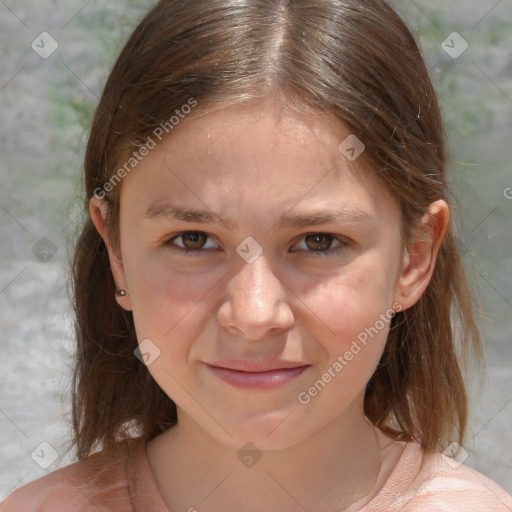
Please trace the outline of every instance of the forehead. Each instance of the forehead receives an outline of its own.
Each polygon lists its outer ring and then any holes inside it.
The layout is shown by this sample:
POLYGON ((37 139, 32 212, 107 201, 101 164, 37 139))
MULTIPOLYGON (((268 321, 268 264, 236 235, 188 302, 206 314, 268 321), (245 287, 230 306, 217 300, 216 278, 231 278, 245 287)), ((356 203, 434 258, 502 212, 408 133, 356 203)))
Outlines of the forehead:
MULTIPOLYGON (((279 132, 282 137, 294 138, 300 140, 306 137, 313 138, 327 142, 333 135, 335 139, 346 130, 340 122, 335 120, 332 115, 327 113, 295 112, 283 107, 279 107, 269 101, 258 104, 246 105, 239 105, 226 108, 220 108, 191 120, 194 122, 187 123, 186 117, 182 127, 189 126, 189 135, 194 129, 198 133, 206 131, 211 132, 229 132, 242 134, 238 131, 243 125, 254 133, 259 131, 263 133, 270 131, 279 132), (333 133, 337 130, 338 134, 333 133)), ((181 131, 177 130, 175 136, 181 131)))
POLYGON ((264 160, 272 155, 274 162, 284 157, 291 159, 300 154, 307 155, 316 160, 323 157, 332 156, 332 150, 336 148, 346 132, 345 128, 326 114, 294 113, 273 106, 269 103, 265 103, 258 107, 237 106, 225 109, 220 109, 190 121, 186 120, 164 140, 164 144, 170 147, 173 152, 183 153, 182 157, 203 158, 210 160, 235 158, 239 152, 245 159, 239 164, 240 168, 250 167, 251 162, 264 160), (189 152, 191 148, 206 149, 206 151, 189 152), (290 150, 282 151, 285 147, 290 150), (252 161, 247 161, 248 156, 252 161))
POLYGON ((137 209, 149 208, 156 203, 169 199, 182 201, 183 205, 208 207, 213 211, 230 211, 235 216, 243 210, 255 212, 265 209, 281 210, 299 205, 303 207, 324 206, 333 201, 358 209, 365 208, 375 215, 393 202, 382 183, 376 179, 361 157, 352 162, 337 148, 351 134, 343 125, 324 115, 312 114, 298 115, 268 106, 257 108, 231 108, 219 110, 184 122, 179 125, 138 164, 137 168, 123 181, 122 196, 137 209))

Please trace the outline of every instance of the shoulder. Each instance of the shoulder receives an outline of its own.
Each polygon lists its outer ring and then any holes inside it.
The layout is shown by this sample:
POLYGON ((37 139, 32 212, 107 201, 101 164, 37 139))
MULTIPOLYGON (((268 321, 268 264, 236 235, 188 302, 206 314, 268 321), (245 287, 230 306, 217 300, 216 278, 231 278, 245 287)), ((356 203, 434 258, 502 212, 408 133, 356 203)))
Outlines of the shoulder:
POLYGON ((459 464, 454 460, 437 453, 431 456, 425 461, 425 465, 407 493, 398 500, 402 505, 398 510, 409 512, 431 511, 446 512, 512 512, 512 497, 496 483, 477 471, 463 464, 459 464))
POLYGON ((130 498, 127 474, 127 466, 139 441, 134 439, 120 442, 116 447, 99 452, 82 461, 67 466, 23 486, 12 493, 0 505, 0 512, 48 512, 58 510, 62 512, 72 511, 79 512, 88 510, 117 511, 130 511, 130 498))

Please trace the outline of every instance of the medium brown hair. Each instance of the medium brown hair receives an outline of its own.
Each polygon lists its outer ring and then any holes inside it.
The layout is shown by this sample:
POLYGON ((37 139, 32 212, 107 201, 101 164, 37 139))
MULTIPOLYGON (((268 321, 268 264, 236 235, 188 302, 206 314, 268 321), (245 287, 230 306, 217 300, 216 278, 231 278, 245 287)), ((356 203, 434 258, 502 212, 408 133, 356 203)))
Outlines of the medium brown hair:
MULTIPOLYGON (((193 97, 198 106, 183 122, 214 109, 243 104, 250 106, 268 98, 295 112, 317 113, 333 117, 367 146, 362 157, 399 201, 406 236, 435 199, 443 199, 451 204, 446 181, 447 151, 438 100, 416 40, 397 13, 383 0, 160 0, 134 30, 111 71, 95 114, 85 156, 86 207, 93 194, 101 189, 109 208, 108 225, 114 248, 118 243, 120 186, 102 189, 123 163, 126 152, 136 151, 155 130, 193 97)), ((399 439, 415 439, 429 454, 454 441, 463 442, 468 413, 466 393, 456 347, 466 356, 471 345, 481 357, 481 343, 459 250, 450 223, 429 285, 415 306, 394 315, 383 356, 365 391, 365 413, 371 422, 399 439)), ((118 306, 106 246, 89 218, 79 236, 73 263, 73 284, 76 319, 77 355, 73 389, 73 424, 78 458, 83 459, 98 447, 106 448, 135 433, 149 440, 177 422, 176 407, 133 353, 137 344, 132 314, 118 306)))

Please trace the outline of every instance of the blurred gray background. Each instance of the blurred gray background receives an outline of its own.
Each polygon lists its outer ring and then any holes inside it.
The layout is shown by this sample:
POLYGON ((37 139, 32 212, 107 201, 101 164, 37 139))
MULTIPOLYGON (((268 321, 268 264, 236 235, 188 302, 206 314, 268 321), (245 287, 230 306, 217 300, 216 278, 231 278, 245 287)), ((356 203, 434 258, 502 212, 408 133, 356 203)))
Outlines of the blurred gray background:
MULTIPOLYGON (((79 208, 82 161, 90 119, 109 70, 126 37, 153 1, 125 1, 48 0, 44 2, 0 0, 0 268, 0 501, 15 488, 74 461, 73 454, 67 452, 69 437, 69 386, 73 352, 72 323, 66 285, 69 276, 68 259, 81 215, 79 208)), ((508 0, 400 0, 393 3, 403 12, 418 35, 441 100, 450 136, 452 159, 452 187, 459 199, 454 212, 464 244, 466 265, 481 302, 482 311, 479 321, 486 347, 488 370, 483 379, 470 375, 472 403, 470 433, 465 448, 469 454, 465 463, 493 479, 512 493, 512 252, 512 3, 508 0)))

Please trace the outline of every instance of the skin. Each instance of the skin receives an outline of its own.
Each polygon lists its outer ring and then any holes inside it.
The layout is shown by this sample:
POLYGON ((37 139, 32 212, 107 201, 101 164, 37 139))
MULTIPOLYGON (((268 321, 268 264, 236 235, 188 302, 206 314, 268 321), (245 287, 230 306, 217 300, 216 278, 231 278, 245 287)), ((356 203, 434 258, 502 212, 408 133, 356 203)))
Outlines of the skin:
POLYGON ((350 132, 316 115, 305 119, 265 104, 262 108, 220 110, 180 124, 121 182, 120 247, 116 253, 109 243, 102 200, 91 198, 90 215, 109 249, 112 271, 118 287, 129 293, 117 299, 121 307, 133 311, 138 341, 149 339, 161 352, 147 369, 177 406, 178 424, 147 443, 148 460, 164 502, 170 510, 226 511, 241 506, 245 512, 315 510, 358 509, 379 492, 405 445, 391 440, 367 422, 363 412, 364 390, 381 357, 388 334, 387 323, 309 403, 301 404, 296 397, 311 387, 366 328, 373 327, 382 313, 410 308, 427 288, 449 219, 449 209, 444 201, 433 202, 404 251, 399 204, 363 162, 363 157, 351 163, 337 148, 350 132), (302 374, 275 390, 238 389, 219 379, 203 363, 229 359, 298 361, 310 365, 302 374), (190 223, 164 216, 144 218, 149 208, 166 202, 217 213, 233 222, 231 230, 217 223, 190 223), (278 222, 283 215, 298 215, 329 207, 364 212, 368 219, 334 221, 314 226, 279 227, 278 222), (264 250, 251 264, 242 259, 235 249, 250 235, 264 250), (250 441, 263 456, 254 467, 246 467, 236 455, 250 441), (177 236, 184 231, 199 231, 207 235, 198 239, 177 236), (178 247, 198 248, 201 252, 184 255, 178 247), (333 236, 318 240, 310 236, 319 233, 333 236))

